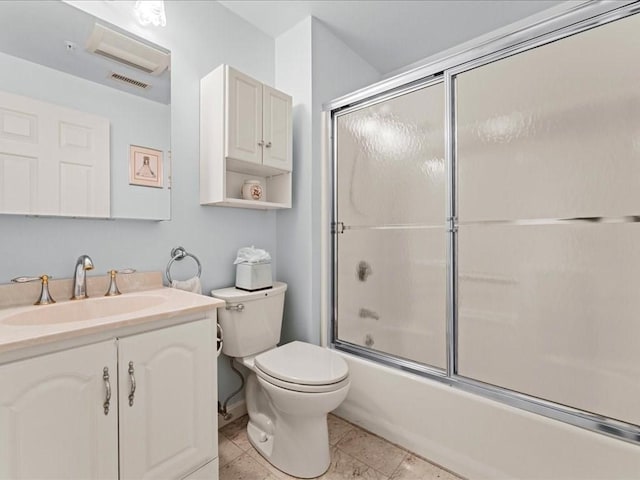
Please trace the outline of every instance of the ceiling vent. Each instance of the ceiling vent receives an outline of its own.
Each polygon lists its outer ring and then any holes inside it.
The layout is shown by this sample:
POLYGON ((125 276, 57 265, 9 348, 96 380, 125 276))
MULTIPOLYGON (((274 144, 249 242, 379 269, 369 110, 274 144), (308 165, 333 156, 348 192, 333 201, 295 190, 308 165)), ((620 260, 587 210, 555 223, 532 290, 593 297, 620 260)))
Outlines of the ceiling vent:
POLYGON ((168 69, 170 60, 170 54, 115 31, 96 23, 92 32, 87 42, 87 50, 126 65, 143 71, 146 73, 156 76, 161 74, 168 69))
POLYGON ((124 75, 113 72, 111 72, 109 78, 116 81, 125 83, 132 86, 142 89, 148 89, 151 85, 147 83, 128 77, 124 75))

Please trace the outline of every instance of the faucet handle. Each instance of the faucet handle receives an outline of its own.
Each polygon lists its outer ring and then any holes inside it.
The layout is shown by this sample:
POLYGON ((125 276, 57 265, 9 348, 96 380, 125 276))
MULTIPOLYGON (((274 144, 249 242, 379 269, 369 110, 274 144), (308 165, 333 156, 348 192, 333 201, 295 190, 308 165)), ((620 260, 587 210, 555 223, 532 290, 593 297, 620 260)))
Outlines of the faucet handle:
POLYGON ((105 296, 116 296, 121 294, 117 286, 116 280, 116 276, 118 273, 123 274, 129 274, 137 272, 135 269, 128 268, 121 270, 111 270, 107 273, 110 275, 110 282, 108 290, 105 294, 105 296))
POLYGON ((53 277, 43 274, 42 276, 36 277, 17 277, 11 280, 14 283, 22 283, 31 282, 39 280, 41 281, 41 291, 39 299, 33 305, 44 305, 56 303, 50 294, 48 287, 48 280, 53 277))

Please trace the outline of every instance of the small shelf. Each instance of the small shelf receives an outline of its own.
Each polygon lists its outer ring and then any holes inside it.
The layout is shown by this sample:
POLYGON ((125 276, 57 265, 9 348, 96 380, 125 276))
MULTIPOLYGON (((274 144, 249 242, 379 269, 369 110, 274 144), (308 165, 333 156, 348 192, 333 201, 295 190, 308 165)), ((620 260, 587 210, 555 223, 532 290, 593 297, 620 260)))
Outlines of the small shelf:
POLYGON ((291 208, 288 204, 263 201, 246 200, 235 198, 227 198, 222 201, 218 202, 213 202, 206 205, 233 207, 238 208, 260 209, 265 210, 276 209, 280 209, 291 208))

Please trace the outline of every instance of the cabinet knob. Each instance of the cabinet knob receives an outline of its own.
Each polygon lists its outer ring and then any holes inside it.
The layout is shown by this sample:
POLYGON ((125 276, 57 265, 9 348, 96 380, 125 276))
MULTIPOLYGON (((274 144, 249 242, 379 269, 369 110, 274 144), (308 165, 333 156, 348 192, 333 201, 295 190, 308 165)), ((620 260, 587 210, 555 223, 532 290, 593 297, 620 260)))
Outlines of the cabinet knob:
POLYGON ((261 141, 258 142, 259 147, 260 146, 264 146, 265 144, 265 142, 261 140, 261 141))
POLYGON ((270 148, 272 145, 273 144, 269 141, 270 142, 267 142, 265 146, 266 148, 270 148))

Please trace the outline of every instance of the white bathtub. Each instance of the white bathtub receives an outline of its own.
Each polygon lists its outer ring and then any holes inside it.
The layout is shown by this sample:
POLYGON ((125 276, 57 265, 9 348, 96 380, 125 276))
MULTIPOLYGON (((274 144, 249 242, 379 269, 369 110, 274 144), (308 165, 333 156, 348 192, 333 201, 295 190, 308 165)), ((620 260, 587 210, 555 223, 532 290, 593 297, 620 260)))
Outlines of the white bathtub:
POLYGON ((340 352, 349 365, 352 384, 348 397, 336 411, 338 415, 467 478, 474 479, 547 479, 552 480, 575 479, 640 479, 640 446, 621 441, 506 405, 433 381, 340 352))

